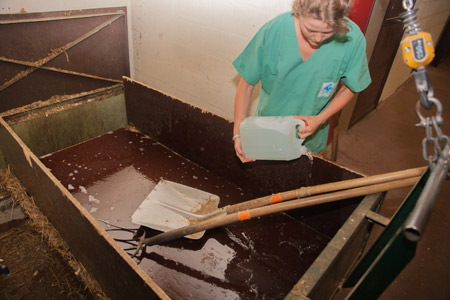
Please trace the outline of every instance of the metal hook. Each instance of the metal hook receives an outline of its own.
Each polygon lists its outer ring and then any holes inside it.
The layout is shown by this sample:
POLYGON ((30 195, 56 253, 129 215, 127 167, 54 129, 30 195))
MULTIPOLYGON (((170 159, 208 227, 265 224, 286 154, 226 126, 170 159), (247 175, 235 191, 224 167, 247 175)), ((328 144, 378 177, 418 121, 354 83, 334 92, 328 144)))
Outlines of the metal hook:
MULTIPOLYGON (((432 104, 436 105, 437 110, 435 118, 438 125, 440 125, 443 123, 442 112, 442 105, 439 100, 433 97, 429 97, 428 99, 432 104)), ((420 110, 422 106, 420 101, 419 100, 416 104, 416 113, 420 119, 420 123, 415 126, 417 126, 426 127, 430 120, 429 118, 424 118, 420 111, 420 110)), ((431 125, 433 124, 428 124, 431 125)))
POLYGON ((407 10, 411 10, 414 5, 414 4, 412 0, 403 0, 403 3, 402 4, 404 9, 407 10))
POLYGON ((422 105, 425 109, 430 110, 434 104, 427 100, 433 97, 434 97, 434 91, 432 85, 430 81, 425 67, 423 66, 422 66, 412 72, 415 80, 416 88, 420 96, 420 101, 422 105))

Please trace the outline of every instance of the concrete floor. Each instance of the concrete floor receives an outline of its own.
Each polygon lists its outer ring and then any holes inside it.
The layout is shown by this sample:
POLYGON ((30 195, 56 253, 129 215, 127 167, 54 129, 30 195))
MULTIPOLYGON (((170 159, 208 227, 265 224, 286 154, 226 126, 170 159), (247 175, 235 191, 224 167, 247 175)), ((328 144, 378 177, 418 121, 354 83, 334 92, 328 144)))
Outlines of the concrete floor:
MULTIPOLYGON (((412 77, 398 89, 395 94, 381 104, 363 120, 351 128, 346 135, 342 136, 339 142, 338 163, 349 168, 367 175, 371 175, 428 165, 422 155, 422 140, 425 136, 425 129, 413 126, 419 121, 414 108, 419 97, 412 77)), ((423 236, 418 244, 415 257, 403 270, 385 291, 379 299, 443 299, 450 299, 450 260, 449 256, 450 246, 450 181, 446 180, 444 184, 423 236)), ((444 135, 450 136, 450 56, 435 68, 429 67, 428 72, 434 91, 435 96, 443 104, 443 115, 444 123, 441 127, 444 135)), ((392 216, 408 193, 410 189, 403 189, 389 192, 380 213, 387 218, 392 216)), ((434 107, 431 112, 421 110, 423 116, 430 116, 435 114, 434 107)), ((335 299, 343 299, 347 291, 343 290, 337 295, 335 299)), ((381 228, 377 228, 373 233, 371 240, 375 239, 381 228)))

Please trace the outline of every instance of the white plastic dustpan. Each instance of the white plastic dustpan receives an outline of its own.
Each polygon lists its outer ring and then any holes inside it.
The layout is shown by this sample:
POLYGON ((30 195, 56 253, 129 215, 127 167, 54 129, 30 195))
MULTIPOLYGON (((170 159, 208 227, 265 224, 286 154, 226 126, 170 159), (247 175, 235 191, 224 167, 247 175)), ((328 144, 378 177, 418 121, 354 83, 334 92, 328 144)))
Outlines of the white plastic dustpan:
MULTIPOLYGON (((132 216, 132 222, 136 224, 141 225, 164 232, 186 226, 207 217, 226 212, 222 209, 218 209, 218 206, 220 198, 216 195, 177 183, 166 180, 161 180, 144 200, 132 216)), ((187 238, 198 239, 202 237, 205 231, 204 231, 187 236, 187 238)))

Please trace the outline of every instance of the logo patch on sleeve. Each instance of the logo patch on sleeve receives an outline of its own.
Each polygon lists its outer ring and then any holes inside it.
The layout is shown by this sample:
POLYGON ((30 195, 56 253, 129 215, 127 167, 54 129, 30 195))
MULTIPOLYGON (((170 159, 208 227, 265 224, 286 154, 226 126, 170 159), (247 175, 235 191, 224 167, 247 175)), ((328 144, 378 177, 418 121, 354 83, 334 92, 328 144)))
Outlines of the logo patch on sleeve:
POLYGON ((335 83, 331 82, 326 82, 324 83, 323 83, 320 91, 318 95, 318 97, 326 97, 330 95, 334 89, 336 85, 335 83))

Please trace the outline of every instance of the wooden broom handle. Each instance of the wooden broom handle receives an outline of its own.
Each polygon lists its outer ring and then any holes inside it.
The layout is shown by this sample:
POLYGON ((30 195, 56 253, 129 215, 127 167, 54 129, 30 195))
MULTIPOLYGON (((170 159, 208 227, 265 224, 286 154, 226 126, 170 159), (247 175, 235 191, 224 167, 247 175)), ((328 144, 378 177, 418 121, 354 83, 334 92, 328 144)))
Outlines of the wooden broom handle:
POLYGON ((153 245, 171 241, 175 239, 183 237, 190 234, 222 226, 249 219, 279 212, 326 203, 386 191, 388 190, 402 188, 414 185, 419 180, 420 176, 382 183, 341 191, 313 196, 274 204, 236 212, 231 214, 212 217, 201 222, 165 232, 152 237, 141 240, 136 252, 137 254, 143 245, 153 245))
POLYGON ((365 177, 341 181, 324 184, 308 187, 304 187, 297 189, 283 192, 258 198, 250 200, 226 207, 226 210, 228 214, 252 208, 259 207, 275 203, 293 199, 297 199, 309 196, 352 188, 387 182, 402 179, 420 176, 424 173, 427 167, 422 167, 387 173, 365 177))

